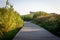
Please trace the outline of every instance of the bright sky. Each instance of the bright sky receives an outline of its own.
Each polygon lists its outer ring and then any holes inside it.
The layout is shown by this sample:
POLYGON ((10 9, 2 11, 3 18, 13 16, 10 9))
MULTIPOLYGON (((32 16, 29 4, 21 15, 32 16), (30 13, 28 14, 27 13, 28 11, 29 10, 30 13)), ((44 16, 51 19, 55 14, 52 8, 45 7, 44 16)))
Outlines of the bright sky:
MULTIPOLYGON (((51 13, 55 12, 53 13, 58 13, 59 15, 60 11, 60 0, 9 0, 10 3, 13 4, 15 10, 17 11, 22 15, 29 14, 30 11, 44 11, 49 13, 53 12, 51 13)), ((7 0, 0 0, 0 7, 6 6, 5 5, 5 1, 7 0)))

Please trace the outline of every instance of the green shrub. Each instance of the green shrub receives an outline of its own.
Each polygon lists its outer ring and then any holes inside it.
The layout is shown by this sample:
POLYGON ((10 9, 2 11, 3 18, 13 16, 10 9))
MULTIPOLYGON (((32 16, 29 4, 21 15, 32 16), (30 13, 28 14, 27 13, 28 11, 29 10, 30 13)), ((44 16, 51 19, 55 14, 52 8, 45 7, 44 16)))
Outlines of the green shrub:
POLYGON ((60 15, 54 13, 52 14, 41 13, 37 12, 39 13, 35 13, 33 17, 35 18, 34 20, 33 18, 33 23, 34 23, 41 26, 42 27, 49 31, 57 36, 59 36, 60 38, 60 15), (42 14, 44 15, 41 15, 42 14), (46 17, 46 15, 47 15, 47 16, 46 17), (34 17, 34 16, 35 16, 36 17, 34 17))
MULTIPOLYGON (((18 28, 18 29, 23 27, 23 21, 20 15, 15 11, 10 8, 8 9, 4 8, 0 8, 0 39, 3 35, 4 37, 4 34, 9 32, 10 31, 14 30, 18 28)), ((11 33, 11 35, 12 35, 12 34, 11 33)))
POLYGON ((22 17, 24 21, 30 21, 34 18, 33 17, 30 13, 29 15, 23 15, 22 17))

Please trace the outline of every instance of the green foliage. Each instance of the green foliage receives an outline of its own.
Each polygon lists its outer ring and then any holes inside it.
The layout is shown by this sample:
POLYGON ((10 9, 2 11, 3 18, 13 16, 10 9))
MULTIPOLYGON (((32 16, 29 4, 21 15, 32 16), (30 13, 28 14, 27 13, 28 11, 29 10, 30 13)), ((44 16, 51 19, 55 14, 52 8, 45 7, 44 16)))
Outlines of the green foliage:
POLYGON ((6 2, 6 6, 4 8, 0 8, 0 40, 12 40, 12 39, 15 35, 23 26, 23 24, 24 24, 22 19, 18 12, 14 11, 13 5, 11 5, 8 1, 8 0, 6 2))
POLYGON ((17 28, 15 29, 5 33, 4 34, 0 39, 1 40, 11 40, 15 37, 16 33, 21 29, 19 28, 20 29, 17 28))
POLYGON ((6 9, 7 8, 0 8, 0 39, 1 37, 4 38, 1 36, 4 36, 4 34, 10 31, 14 30, 18 28, 19 29, 20 27, 21 29, 23 25, 23 21, 21 17, 17 12, 10 8, 6 9))
POLYGON ((42 12, 36 12, 34 15, 33 23, 37 24, 46 29, 52 33, 58 36, 60 36, 60 15, 53 13, 49 14, 42 12))
POLYGON ((34 18, 33 17, 30 13, 29 15, 26 15, 22 16, 23 20, 26 21, 30 21, 34 18))

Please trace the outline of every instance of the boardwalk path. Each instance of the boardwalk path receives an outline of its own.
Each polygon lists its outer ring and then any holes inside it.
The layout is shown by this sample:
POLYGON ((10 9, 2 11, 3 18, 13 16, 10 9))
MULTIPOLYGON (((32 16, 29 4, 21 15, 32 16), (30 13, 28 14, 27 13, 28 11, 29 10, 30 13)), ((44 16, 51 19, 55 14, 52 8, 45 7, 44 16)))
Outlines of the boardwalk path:
POLYGON ((25 22, 24 26, 17 34, 14 38, 13 40, 60 40, 60 38, 57 37, 52 34, 44 29, 40 27, 39 26, 29 22, 25 22))

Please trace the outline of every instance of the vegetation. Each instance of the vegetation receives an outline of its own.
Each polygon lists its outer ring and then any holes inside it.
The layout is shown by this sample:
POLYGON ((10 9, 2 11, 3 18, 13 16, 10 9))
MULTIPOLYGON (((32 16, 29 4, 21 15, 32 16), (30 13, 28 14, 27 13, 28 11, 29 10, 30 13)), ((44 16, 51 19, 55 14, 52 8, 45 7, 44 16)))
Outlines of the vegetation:
POLYGON ((13 6, 11 4, 10 7, 6 8, 7 7, 1 8, 0 9, 0 40, 12 40, 12 39, 15 35, 23 26, 23 21, 21 17, 18 13, 19 12, 14 11, 13 6))
POLYGON ((32 22, 38 25, 39 25, 49 31, 57 36, 59 36, 60 38, 60 13, 59 15, 54 13, 51 13, 49 14, 45 12, 39 11, 41 12, 34 12, 34 14, 33 18, 34 18, 32 22))
POLYGON ((4 36, 4 34, 8 32, 18 28, 18 29, 21 28, 22 28, 23 24, 23 20, 22 20, 20 15, 15 11, 10 8, 9 9, 1 8, 0 9, 0 37, 4 36))
POLYGON ((47 13, 42 11, 39 11, 39 12, 30 12, 30 14, 28 15, 23 16, 24 17, 24 20, 28 20, 29 19, 29 21, 32 21, 34 23, 46 29, 46 30, 50 31, 52 33, 55 35, 60 37, 60 14, 56 14, 56 13, 47 13), (31 17, 30 17, 31 16, 31 17), (32 20, 31 19, 32 19, 32 20))
POLYGON ((27 14, 29 15, 23 15, 22 17, 24 21, 29 21, 33 20, 33 15, 31 14, 27 14))

